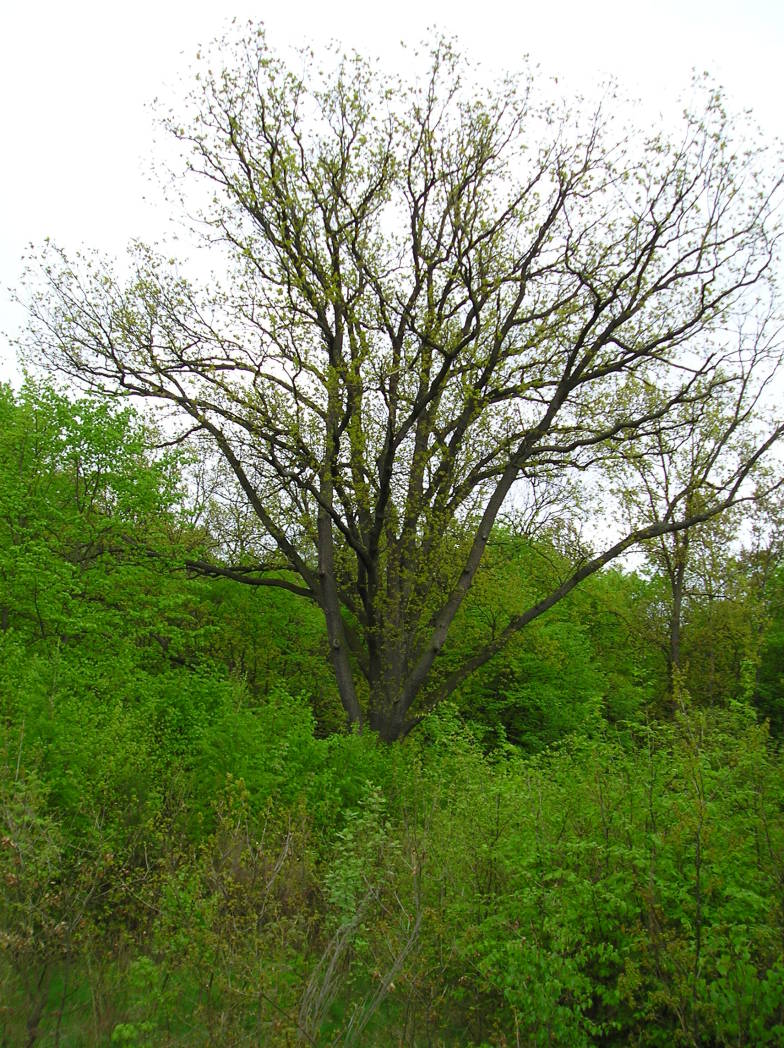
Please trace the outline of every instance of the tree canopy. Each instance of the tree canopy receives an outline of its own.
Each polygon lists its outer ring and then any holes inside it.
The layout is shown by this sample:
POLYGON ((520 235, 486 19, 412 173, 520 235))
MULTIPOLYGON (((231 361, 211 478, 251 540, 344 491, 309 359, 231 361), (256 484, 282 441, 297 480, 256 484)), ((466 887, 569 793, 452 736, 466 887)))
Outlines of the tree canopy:
POLYGON ((92 390, 144 398, 169 407, 183 424, 176 437, 197 442, 228 478, 242 507, 240 534, 216 535, 211 557, 191 561, 192 570, 285 589, 315 602, 324 614, 336 682, 349 722, 370 724, 385 739, 399 738, 431 706, 497 653, 516 632, 617 556, 636 544, 710 519, 742 496, 746 478, 783 431, 781 421, 755 426, 730 467, 708 477, 697 501, 684 492, 671 507, 611 538, 597 551, 578 550, 547 596, 510 613, 455 663, 438 658, 500 521, 524 503, 538 522, 555 500, 578 499, 593 466, 626 455, 635 442, 677 444, 719 389, 758 389, 778 363, 778 336, 769 285, 777 260, 782 177, 763 147, 746 148, 716 93, 706 88, 700 111, 686 114, 673 134, 624 126, 610 97, 597 106, 549 100, 531 73, 485 88, 447 41, 431 48, 425 73, 408 84, 357 56, 301 54, 288 64, 255 32, 203 59, 186 114, 168 118, 167 127, 185 148, 187 176, 210 189, 196 221, 227 275, 201 288, 169 256, 138 245, 129 253, 130 277, 97 258, 72 264, 61 250, 44 251, 44 285, 33 298, 30 344, 34 357, 92 390))

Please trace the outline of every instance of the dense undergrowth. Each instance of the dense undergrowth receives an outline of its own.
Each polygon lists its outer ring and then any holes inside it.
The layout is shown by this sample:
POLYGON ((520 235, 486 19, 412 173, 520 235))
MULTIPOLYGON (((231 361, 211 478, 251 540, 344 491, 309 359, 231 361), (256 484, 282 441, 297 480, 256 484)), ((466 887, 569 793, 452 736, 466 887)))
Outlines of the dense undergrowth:
POLYGON ((485 752, 448 709, 400 747, 382 747, 368 736, 315 737, 307 704, 279 692, 255 709, 236 685, 203 679, 203 715, 178 728, 179 753, 172 753, 164 692, 141 703, 121 696, 87 704, 52 681, 49 668, 35 676, 38 701, 7 733, 2 766, 2 949, 0 971, 5 1043, 169 1045, 261 1044, 562 1045, 780 1044, 784 1038, 784 884, 784 777, 781 758, 749 712, 682 712, 673 724, 573 737, 535 757, 485 752))

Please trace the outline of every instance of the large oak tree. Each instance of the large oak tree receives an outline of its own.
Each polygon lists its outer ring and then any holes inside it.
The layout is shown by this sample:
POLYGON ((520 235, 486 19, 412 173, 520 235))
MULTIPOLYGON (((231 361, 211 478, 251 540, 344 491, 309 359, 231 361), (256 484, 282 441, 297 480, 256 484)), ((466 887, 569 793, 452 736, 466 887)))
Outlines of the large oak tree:
POLYGON ((748 378, 760 346, 725 346, 723 332, 733 316, 758 309, 776 257, 781 176, 768 154, 733 144, 733 130, 716 95, 707 90, 701 113, 685 115, 672 136, 627 127, 612 97, 595 106, 541 99, 535 76, 512 77, 489 89, 447 42, 434 45, 423 74, 406 83, 358 57, 297 55, 289 64, 269 49, 261 32, 219 49, 201 64, 186 114, 167 121, 188 156, 186 176, 208 189, 197 223, 229 278, 199 289, 172 260, 140 246, 130 254, 131 277, 121 278, 99 259, 72 266, 62 252, 45 252, 46 287, 32 300, 34 350, 43 361, 90 389, 152 399, 173 408, 187 434, 222 462, 255 522, 235 556, 216 555, 191 567, 251 584, 283 587, 316 602, 324 613, 337 687, 350 722, 371 724, 385 739, 400 738, 426 709, 501 650, 508 638, 594 572, 636 543, 711 517, 739 495, 746 472, 778 435, 780 427, 764 431, 729 482, 693 509, 609 538, 605 550, 575 557, 572 569, 544 599, 517 612, 448 673, 438 658, 500 518, 521 497, 586 474, 594 462, 694 415, 683 407, 711 397, 714 386, 748 378))

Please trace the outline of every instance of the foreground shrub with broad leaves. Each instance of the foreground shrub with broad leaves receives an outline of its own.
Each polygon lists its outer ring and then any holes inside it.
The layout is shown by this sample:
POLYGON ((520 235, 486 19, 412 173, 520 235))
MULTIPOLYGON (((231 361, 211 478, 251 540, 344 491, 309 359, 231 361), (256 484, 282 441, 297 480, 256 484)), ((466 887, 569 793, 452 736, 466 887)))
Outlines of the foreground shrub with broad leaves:
POLYGON ((165 734, 144 740, 145 761, 132 759, 139 723, 131 709, 114 709, 111 731, 129 749, 121 766, 95 768, 92 732, 71 733, 71 775, 80 778, 70 800, 45 760, 53 745, 29 725, 26 744, 9 732, 2 765, 2 943, 0 984, 7 1043, 170 1045, 246 1044, 469 1045, 780 1044, 784 1039, 784 912, 784 773, 781 758, 749 712, 682 712, 674 724, 572 738, 532 759, 508 751, 487 755, 449 710, 401 747, 389 749, 357 735, 316 739, 308 707, 280 693, 261 708, 243 710, 244 694, 213 681, 216 704, 200 725, 196 756, 172 753, 165 734), (215 754, 222 749, 246 774, 218 770, 215 754), (228 706, 245 730, 226 736, 228 706))

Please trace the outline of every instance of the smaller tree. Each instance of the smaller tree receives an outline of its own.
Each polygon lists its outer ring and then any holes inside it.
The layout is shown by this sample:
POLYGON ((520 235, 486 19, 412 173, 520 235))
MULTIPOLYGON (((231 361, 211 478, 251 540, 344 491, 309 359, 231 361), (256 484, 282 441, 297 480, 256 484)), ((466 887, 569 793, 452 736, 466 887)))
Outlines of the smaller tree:
MULTIPOLYGON (((766 415, 765 402, 779 362, 778 332, 770 321, 759 326, 753 337, 754 353, 725 376, 720 375, 709 396, 685 401, 671 417, 671 424, 638 436, 638 440, 606 465, 629 527, 640 528, 657 521, 670 521, 673 527, 642 546, 649 573, 661 580, 666 594, 661 611, 661 632, 656 637, 666 659, 669 695, 673 696, 683 673, 684 624, 696 621, 698 608, 705 623, 707 607, 744 601, 751 616, 749 586, 752 580, 739 581, 744 572, 739 561, 742 527, 782 484, 781 478, 755 450, 766 415), (724 504, 723 508, 703 521, 689 526, 708 507, 724 504)), ((749 622, 745 640, 738 640, 744 652, 735 659, 736 685, 744 657, 754 657, 749 643, 754 630, 749 622)), ((654 405, 662 395, 650 388, 645 394, 654 405)), ((689 643, 693 651, 698 643, 694 636, 689 643)))

